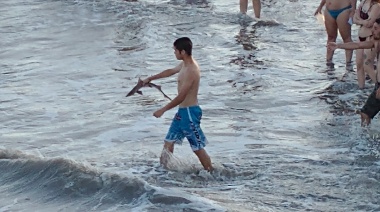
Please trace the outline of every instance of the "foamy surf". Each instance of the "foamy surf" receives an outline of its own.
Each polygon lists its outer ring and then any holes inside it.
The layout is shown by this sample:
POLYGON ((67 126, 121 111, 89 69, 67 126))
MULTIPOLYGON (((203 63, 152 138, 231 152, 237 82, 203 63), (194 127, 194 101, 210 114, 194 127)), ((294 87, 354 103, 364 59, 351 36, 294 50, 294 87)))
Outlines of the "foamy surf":
POLYGON ((167 211, 183 209, 195 211, 224 211, 226 210, 209 200, 173 189, 166 189, 151 185, 142 179, 135 176, 130 176, 104 172, 77 162, 61 158, 53 159, 46 159, 29 156, 18 151, 11 151, 2 149, 0 153, 0 190, 8 193, 7 198, 0 201, 0 204, 4 210, 13 210, 24 205, 34 206, 38 208, 38 211, 48 211, 55 207, 67 211, 106 211, 112 209, 112 211, 123 211, 128 210, 167 211), (13 199, 13 204, 6 203, 13 199))
MULTIPOLYGON (((17 211, 139 211, 188 211, 219 210, 214 201, 228 211, 238 212, 269 211, 375 211, 379 209, 379 164, 376 160, 376 139, 369 143, 357 115, 341 114, 342 108, 355 108, 354 98, 365 100, 367 90, 362 94, 353 87, 357 79, 348 77, 342 87, 335 81, 345 69, 344 51, 336 51, 334 56, 335 70, 325 71, 326 32, 322 25, 317 24, 313 14, 316 6, 314 1, 263 1, 262 19, 279 20, 280 27, 254 21, 242 26, 237 23, 237 2, 224 0, 212 2, 212 7, 203 7, 203 3, 183 0, 168 1, 140 0, 136 2, 88 0, 47 1, 37 0, 3 0, 0 15, 3 21, 0 72, 0 140, 5 149, 18 149, 37 156, 31 160, 30 156, 2 159, 2 168, 8 166, 8 174, 1 173, 0 210, 17 211), (167 103, 160 93, 147 88, 144 96, 123 97, 139 77, 146 77, 176 64, 171 43, 180 36, 189 36, 194 42, 194 56, 199 62, 202 72, 199 100, 204 110, 203 126, 210 142, 207 148, 217 171, 211 174, 204 171, 188 145, 176 146, 175 153, 179 160, 177 169, 165 170, 158 165, 164 137, 176 110, 172 110, 159 119, 153 118, 152 113, 167 103), (328 103, 319 100, 316 92, 335 84, 321 95, 332 96, 328 103), (13 170, 19 170, 27 176, 19 175, 13 170), (173 198, 174 204, 166 203, 173 198)), ((177 92, 175 77, 157 82, 163 85, 169 96, 175 96, 177 92)), ((379 128, 379 122, 375 119, 371 128, 379 128)))

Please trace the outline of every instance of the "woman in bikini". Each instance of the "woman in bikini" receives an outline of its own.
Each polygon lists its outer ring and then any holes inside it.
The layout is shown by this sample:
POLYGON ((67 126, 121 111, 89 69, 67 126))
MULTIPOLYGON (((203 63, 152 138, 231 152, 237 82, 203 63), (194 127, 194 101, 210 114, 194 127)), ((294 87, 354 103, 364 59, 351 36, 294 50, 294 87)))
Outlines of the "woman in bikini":
MULTIPOLYGON (((376 19, 380 17, 380 0, 362 0, 358 8, 355 13, 353 21, 356 24, 361 26, 358 32, 359 40, 363 42, 369 39, 372 35, 372 27, 376 20, 376 19)), ((371 49, 356 49, 356 56, 357 76, 359 88, 363 90, 365 83, 365 73, 367 73, 373 82, 376 82, 376 75, 374 67, 374 60, 377 54, 371 49)))
MULTIPOLYGON (((351 29, 352 19, 355 13, 357 0, 321 0, 321 2, 315 13, 315 15, 322 13, 322 9, 324 5, 326 5, 326 9, 324 13, 325 22, 325 26, 328 37, 328 42, 336 42, 337 34, 338 29, 344 43, 352 42, 351 35, 351 29)), ((354 52, 351 50, 345 50, 346 60, 346 68, 351 67, 352 53, 354 52)), ((326 58, 326 62, 330 67, 333 63, 332 62, 334 51, 327 49, 326 58)))

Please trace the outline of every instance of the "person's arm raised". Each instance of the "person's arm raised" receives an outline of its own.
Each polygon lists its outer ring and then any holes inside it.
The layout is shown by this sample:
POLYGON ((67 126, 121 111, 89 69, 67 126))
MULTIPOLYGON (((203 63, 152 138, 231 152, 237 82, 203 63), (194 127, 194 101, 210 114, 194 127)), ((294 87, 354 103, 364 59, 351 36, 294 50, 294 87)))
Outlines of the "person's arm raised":
POLYGON ((144 84, 149 82, 155 80, 168 77, 173 75, 179 72, 181 69, 183 65, 183 62, 182 62, 174 68, 165 70, 155 75, 149 77, 143 80, 143 82, 144 84))
POLYGON ((189 69, 184 73, 184 79, 179 88, 179 90, 178 94, 172 101, 162 108, 156 111, 153 115, 158 118, 162 116, 165 112, 177 106, 183 102, 186 98, 186 97, 193 85, 195 80, 195 75, 191 73, 193 71, 189 69))
POLYGON ((329 42, 327 46, 329 50, 343 49, 347 50, 364 49, 370 49, 374 47, 374 41, 366 41, 362 42, 356 42, 342 43, 338 44, 334 42, 329 42))

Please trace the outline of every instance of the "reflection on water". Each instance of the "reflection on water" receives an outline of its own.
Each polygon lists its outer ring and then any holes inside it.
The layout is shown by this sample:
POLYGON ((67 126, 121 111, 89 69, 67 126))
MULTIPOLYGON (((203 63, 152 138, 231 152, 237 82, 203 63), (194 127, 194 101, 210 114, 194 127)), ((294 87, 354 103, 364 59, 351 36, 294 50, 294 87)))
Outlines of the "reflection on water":
POLYGON ((257 50, 257 43, 259 43, 259 38, 256 31, 258 28, 267 27, 275 27, 281 25, 277 21, 271 20, 266 21, 264 20, 260 20, 254 23, 250 21, 252 20, 243 19, 241 23, 241 28, 239 31, 238 35, 235 36, 235 39, 238 44, 241 44, 246 52, 244 55, 241 55, 236 58, 231 60, 230 64, 231 63, 238 65, 242 68, 253 68, 262 67, 264 64, 264 62, 256 58, 255 53, 257 50))
POLYGON ((239 33, 236 37, 236 41, 240 44, 242 45, 244 50, 254 50, 257 48, 254 44, 256 39, 257 42, 257 37, 255 34, 255 29, 253 29, 247 32, 247 28, 242 28, 239 32, 239 33))
POLYGON ((247 51, 245 54, 238 56, 238 57, 231 60, 230 63, 240 66, 240 68, 253 68, 257 65, 263 65, 263 62, 256 59, 255 54, 255 50, 258 48, 254 45, 257 41, 257 37, 255 34, 255 28, 254 30, 253 26, 251 30, 246 29, 249 27, 242 27, 239 32, 239 34, 235 36, 235 39, 237 43, 242 45, 243 49, 247 51))

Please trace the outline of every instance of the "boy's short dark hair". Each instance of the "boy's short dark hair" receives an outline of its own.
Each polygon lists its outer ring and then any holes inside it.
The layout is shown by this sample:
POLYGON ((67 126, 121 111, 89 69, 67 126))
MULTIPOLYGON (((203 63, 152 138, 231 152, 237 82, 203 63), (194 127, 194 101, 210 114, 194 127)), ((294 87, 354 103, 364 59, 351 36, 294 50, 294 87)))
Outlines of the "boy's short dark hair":
POLYGON ((174 44, 173 44, 176 49, 180 51, 184 50, 186 53, 187 54, 191 56, 192 54, 192 40, 191 42, 190 38, 186 37, 182 37, 175 40, 174 44))

